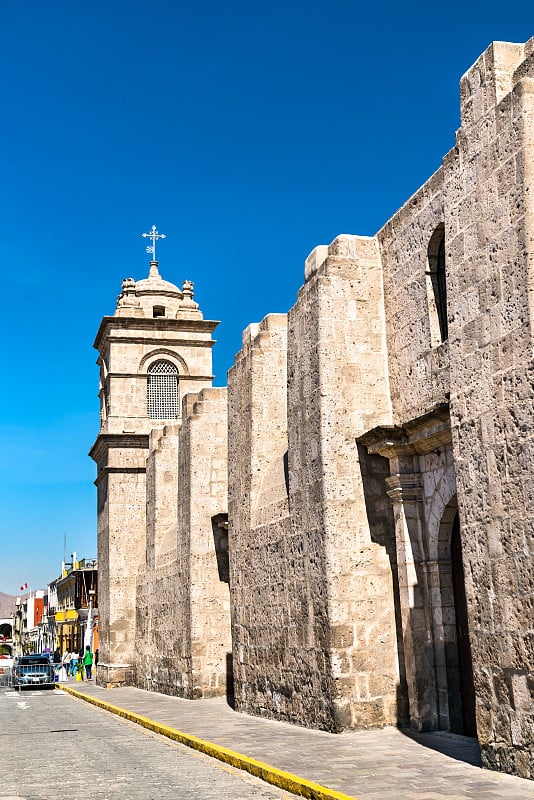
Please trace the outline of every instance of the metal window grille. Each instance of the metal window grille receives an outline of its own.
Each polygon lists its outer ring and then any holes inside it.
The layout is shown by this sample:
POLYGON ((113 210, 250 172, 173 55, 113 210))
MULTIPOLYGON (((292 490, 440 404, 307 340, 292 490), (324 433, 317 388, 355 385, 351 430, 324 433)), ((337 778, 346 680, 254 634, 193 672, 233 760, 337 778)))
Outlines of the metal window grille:
POLYGON ((176 419, 178 415, 179 404, 178 383, 178 372, 176 367, 170 362, 163 360, 158 360, 149 367, 147 379, 147 405, 148 415, 150 419, 165 420, 176 419))

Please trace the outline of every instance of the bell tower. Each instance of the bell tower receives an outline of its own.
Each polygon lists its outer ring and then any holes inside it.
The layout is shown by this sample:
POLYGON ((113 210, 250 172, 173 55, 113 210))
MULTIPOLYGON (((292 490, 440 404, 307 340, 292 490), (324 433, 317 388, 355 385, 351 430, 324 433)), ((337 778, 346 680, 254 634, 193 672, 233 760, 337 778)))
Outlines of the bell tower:
POLYGON ((108 686, 135 684, 136 582, 139 569, 144 567, 146 556, 147 500, 146 465, 152 432, 167 425, 181 426, 181 399, 190 392, 197 392, 212 385, 212 333, 218 323, 205 320, 193 298, 193 283, 185 280, 181 289, 160 277, 155 254, 156 238, 163 238, 153 226, 151 234, 153 245, 147 249, 153 256, 148 277, 138 281, 131 278, 124 279, 114 315, 103 317, 94 344, 99 354, 97 360, 100 370, 100 430, 90 454, 97 466, 99 592, 99 616, 100 646, 97 683, 108 686))

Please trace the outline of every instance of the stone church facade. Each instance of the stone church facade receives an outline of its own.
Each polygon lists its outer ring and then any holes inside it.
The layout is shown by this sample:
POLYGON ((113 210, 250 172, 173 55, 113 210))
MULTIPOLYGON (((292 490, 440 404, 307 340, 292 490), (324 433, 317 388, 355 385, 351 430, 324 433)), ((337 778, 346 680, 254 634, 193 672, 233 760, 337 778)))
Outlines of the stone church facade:
POLYGON ((155 261, 146 280, 125 280, 114 316, 104 317, 95 342, 100 370, 101 428, 91 453, 97 464, 101 646, 97 682, 107 686, 131 684, 192 699, 232 694, 237 710, 331 731, 398 724, 478 736, 485 766, 534 778, 533 442, 534 244, 534 39, 524 44, 493 43, 461 80, 461 128, 441 167, 373 237, 344 235, 310 253, 305 265, 305 281, 289 314, 273 314, 246 329, 225 389, 212 387, 211 349, 216 322, 204 321, 187 280, 181 289, 161 278, 155 261))

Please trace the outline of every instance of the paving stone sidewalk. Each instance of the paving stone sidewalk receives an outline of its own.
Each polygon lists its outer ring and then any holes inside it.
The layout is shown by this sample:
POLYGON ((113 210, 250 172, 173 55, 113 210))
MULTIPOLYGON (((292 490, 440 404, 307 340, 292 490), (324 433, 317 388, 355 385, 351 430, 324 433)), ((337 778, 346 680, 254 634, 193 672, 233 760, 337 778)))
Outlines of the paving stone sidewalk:
POLYGON ((408 735, 392 727, 381 730, 351 732, 338 735, 302 728, 285 723, 250 716, 234 712, 223 698, 190 701, 133 688, 104 689, 86 681, 82 683, 70 681, 70 687, 127 710, 242 754, 360 800, 504 800, 534 800, 534 782, 482 769, 476 741, 465 737, 443 733, 408 735))

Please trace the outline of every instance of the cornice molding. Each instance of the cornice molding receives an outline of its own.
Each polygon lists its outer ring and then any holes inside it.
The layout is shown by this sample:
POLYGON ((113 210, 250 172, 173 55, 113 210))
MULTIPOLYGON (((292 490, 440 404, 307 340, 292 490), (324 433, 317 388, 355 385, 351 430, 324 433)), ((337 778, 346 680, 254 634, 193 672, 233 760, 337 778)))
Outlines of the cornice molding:
POLYGON ((105 450, 112 448, 123 448, 148 449, 149 445, 149 434, 123 433, 124 434, 109 433, 100 433, 89 452, 89 456, 97 463, 99 458, 105 450))
MULTIPOLYGON (((151 335, 156 331, 199 332, 212 333, 219 324, 219 321, 182 319, 177 319, 162 317, 127 317, 105 316, 101 322, 93 346, 100 351, 104 340, 109 337, 109 329, 128 330, 132 329, 150 332, 151 335)), ((120 340, 120 335, 113 335, 114 342, 120 340)), ((125 337, 127 342, 136 341, 133 337, 125 337)), ((145 338, 140 335, 139 339, 144 342, 145 338)), ((207 342, 203 341, 204 347, 207 342)))
POLYGON ((377 426, 355 440, 364 445, 370 454, 379 454, 389 459, 399 456, 414 455, 423 455, 451 443, 452 439, 450 423, 449 403, 439 403, 423 415, 400 425, 384 426, 377 426))

